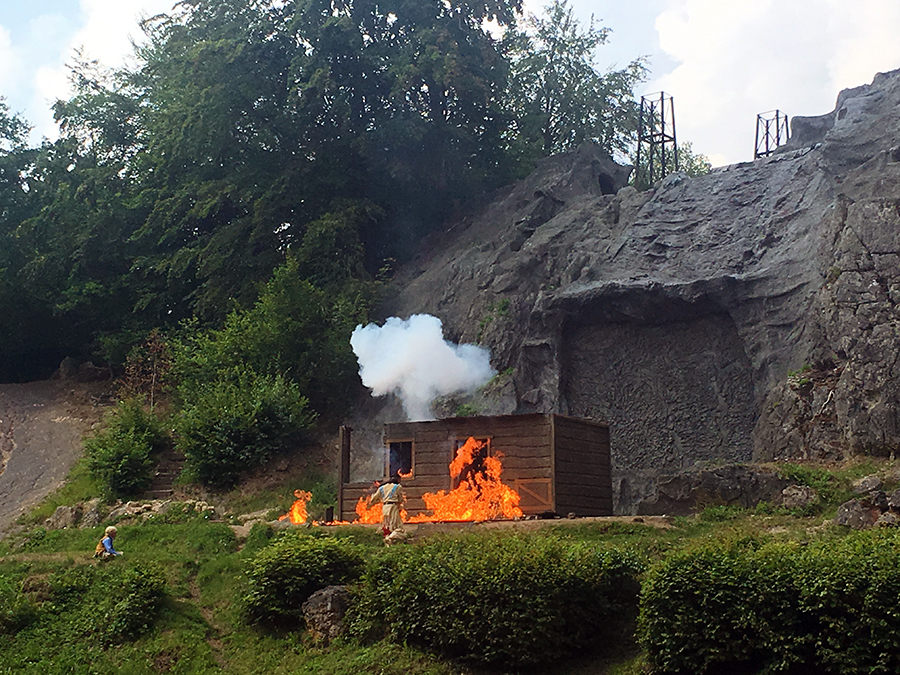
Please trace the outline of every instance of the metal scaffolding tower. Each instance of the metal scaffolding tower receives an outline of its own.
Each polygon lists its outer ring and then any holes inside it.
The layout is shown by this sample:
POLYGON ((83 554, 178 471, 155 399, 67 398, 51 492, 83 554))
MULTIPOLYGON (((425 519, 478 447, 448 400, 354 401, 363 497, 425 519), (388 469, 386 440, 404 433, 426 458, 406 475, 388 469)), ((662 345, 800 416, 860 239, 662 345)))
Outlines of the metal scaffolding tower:
POLYGON ((756 138, 754 159, 768 156, 789 140, 788 116, 778 110, 757 114, 756 129, 756 138))
POLYGON ((658 180, 679 169, 676 137, 673 98, 660 91, 659 93, 641 97, 638 125, 638 140, 636 161, 637 169, 635 184, 640 186, 649 187, 658 180))

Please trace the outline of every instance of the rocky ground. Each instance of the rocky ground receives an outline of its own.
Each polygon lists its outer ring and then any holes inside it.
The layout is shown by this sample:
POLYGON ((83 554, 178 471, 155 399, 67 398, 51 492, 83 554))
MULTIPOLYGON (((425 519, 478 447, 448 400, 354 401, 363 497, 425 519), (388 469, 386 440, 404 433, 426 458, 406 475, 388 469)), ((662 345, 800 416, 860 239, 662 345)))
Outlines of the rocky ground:
POLYGON ((109 383, 78 383, 66 380, 50 380, 21 384, 0 384, 0 537, 19 516, 61 485, 72 465, 81 453, 81 439, 100 418, 110 399, 103 395, 109 383))

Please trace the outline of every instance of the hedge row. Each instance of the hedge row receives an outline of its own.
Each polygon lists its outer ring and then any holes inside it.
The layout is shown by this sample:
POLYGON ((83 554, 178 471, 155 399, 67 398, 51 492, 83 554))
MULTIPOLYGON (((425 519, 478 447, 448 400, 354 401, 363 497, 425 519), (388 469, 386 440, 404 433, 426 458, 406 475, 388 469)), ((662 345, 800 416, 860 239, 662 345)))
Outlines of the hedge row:
POLYGON ((629 554, 532 535, 485 536, 467 535, 432 540, 420 545, 391 548, 368 568, 358 591, 349 622, 351 634, 361 638, 389 637, 397 641, 416 645, 441 655, 493 666, 515 667, 544 663, 572 655, 576 650, 603 645, 629 628, 628 616, 635 617, 641 567, 636 558, 629 554))
POLYGON ((738 667, 752 668, 752 672, 847 674, 854 673, 900 673, 900 534, 883 531, 869 531, 851 535, 840 541, 822 541, 807 545, 767 543, 752 539, 723 543, 719 542, 676 553, 651 569, 643 583, 638 633, 656 673, 702 673, 738 667))

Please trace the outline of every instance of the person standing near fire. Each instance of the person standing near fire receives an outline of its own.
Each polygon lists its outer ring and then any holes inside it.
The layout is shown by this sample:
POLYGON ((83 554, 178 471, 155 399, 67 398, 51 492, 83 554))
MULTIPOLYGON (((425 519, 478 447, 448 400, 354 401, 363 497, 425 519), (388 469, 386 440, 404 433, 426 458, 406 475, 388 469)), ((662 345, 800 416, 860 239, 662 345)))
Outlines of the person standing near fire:
POLYGON ((401 514, 401 507, 406 497, 400 482, 400 475, 394 474, 384 483, 380 485, 370 497, 368 502, 369 508, 380 501, 382 505, 382 530, 385 544, 390 545, 405 538, 406 534, 403 525, 401 514))

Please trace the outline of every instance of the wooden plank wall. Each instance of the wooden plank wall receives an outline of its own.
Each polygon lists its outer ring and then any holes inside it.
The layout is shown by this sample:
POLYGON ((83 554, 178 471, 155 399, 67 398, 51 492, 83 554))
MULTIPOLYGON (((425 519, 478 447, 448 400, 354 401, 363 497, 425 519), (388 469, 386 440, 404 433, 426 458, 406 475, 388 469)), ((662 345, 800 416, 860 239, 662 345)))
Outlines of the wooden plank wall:
MULTIPOLYGON (((471 436, 491 439, 492 454, 501 457, 504 483, 518 490, 522 497, 521 508, 528 515, 552 511, 565 515, 571 512, 581 515, 607 515, 612 513, 611 479, 609 469, 609 434, 607 425, 546 414, 527 414, 489 417, 455 418, 434 421, 390 424, 385 426, 385 441, 413 439, 413 478, 402 481, 407 498, 406 510, 413 516, 426 510, 422 494, 452 488, 448 465, 452 459, 456 440, 465 441, 471 436)), ((347 483, 342 490, 341 519, 353 521, 358 498, 372 493, 373 486, 369 483, 347 483)))
POLYGON ((609 429, 607 425, 593 421, 554 416, 556 512, 562 516, 572 512, 578 516, 595 516, 612 515, 612 489, 610 459, 609 429))
MULTIPOLYGON (((408 497, 407 510, 412 516, 425 510, 422 493, 452 489, 449 466, 453 458, 456 440, 464 442, 471 436, 490 439, 492 454, 500 457, 504 468, 501 479, 512 487, 515 481, 536 478, 547 480, 551 478, 550 443, 550 419, 548 415, 530 414, 487 417, 455 418, 434 421, 390 424, 385 426, 385 442, 413 438, 413 478, 402 482, 408 497)), ((540 512, 547 509, 544 505, 532 512, 540 512)))

